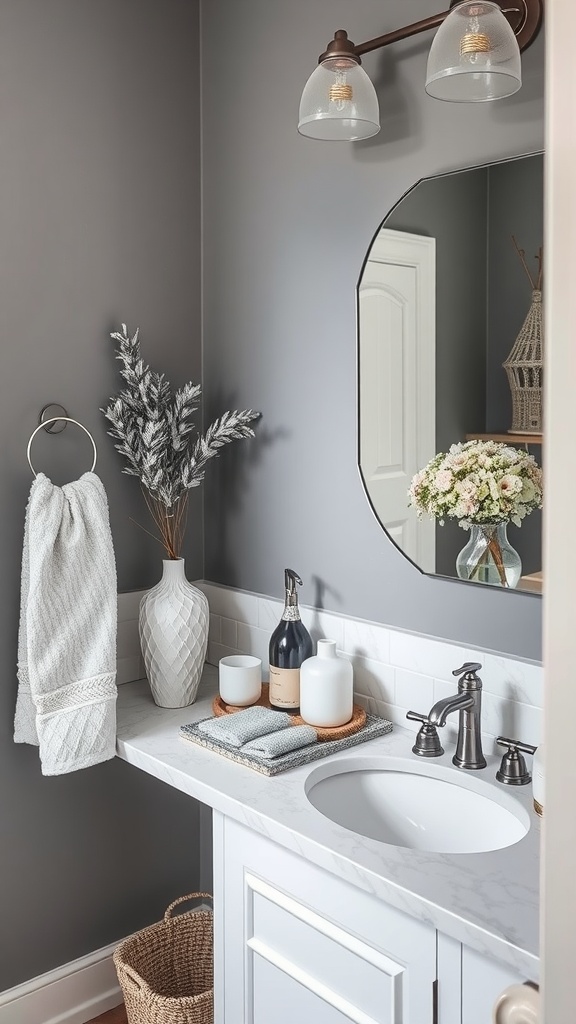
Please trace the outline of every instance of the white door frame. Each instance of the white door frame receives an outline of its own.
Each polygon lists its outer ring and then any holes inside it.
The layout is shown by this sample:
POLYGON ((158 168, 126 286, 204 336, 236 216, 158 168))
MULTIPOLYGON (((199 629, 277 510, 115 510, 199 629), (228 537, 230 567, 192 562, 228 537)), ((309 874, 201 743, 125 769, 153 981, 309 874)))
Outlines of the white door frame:
POLYGON ((576 546, 573 542, 576 501, 576 463, 574 441, 574 397, 576 385, 576 131, 573 120, 576 107, 576 63, 574 59, 574 0, 549 0, 546 6, 546 134, 545 177, 546 186, 545 269, 545 355, 544 534, 544 620, 546 793, 543 845, 541 916, 541 952, 543 959, 542 1024, 564 1024, 576 1020, 575 970, 576 958, 576 886, 574 882, 576 850, 576 759, 568 734, 576 717, 576 673, 574 665, 576 546))

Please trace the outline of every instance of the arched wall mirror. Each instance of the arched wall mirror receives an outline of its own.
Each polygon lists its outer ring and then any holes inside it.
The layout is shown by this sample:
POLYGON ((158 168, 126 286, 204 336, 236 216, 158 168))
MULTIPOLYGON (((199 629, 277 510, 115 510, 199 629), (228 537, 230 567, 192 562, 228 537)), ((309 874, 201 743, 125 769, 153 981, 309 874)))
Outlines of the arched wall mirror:
POLYGON ((542 427, 514 433, 513 400, 508 375, 503 367, 529 314, 542 260, 543 216, 543 156, 538 154, 423 179, 413 186, 382 222, 370 244, 358 284, 359 467, 366 493, 378 520, 393 541, 423 572, 538 593, 542 592, 541 511, 533 508, 518 526, 509 522, 506 528, 510 545, 520 558, 515 579, 496 564, 495 577, 482 576, 480 563, 489 556, 473 554, 474 572, 456 568, 460 554, 474 532, 465 533, 455 518, 418 517, 407 496, 411 480, 436 454, 471 440, 502 442, 542 463, 542 427))

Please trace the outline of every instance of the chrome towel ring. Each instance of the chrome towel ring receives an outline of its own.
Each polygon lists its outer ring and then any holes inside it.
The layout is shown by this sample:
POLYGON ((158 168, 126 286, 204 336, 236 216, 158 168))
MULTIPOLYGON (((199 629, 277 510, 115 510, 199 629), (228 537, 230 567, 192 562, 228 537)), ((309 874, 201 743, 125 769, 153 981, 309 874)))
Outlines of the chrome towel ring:
POLYGON ((93 460, 90 472, 93 472, 96 465, 97 457, 97 451, 95 442, 93 437, 89 430, 80 422, 68 416, 55 416, 42 421, 34 430, 29 440, 27 448, 27 459, 32 473, 36 478, 37 475, 32 464, 30 455, 32 443, 35 436, 41 429, 45 429, 47 424, 58 421, 64 421, 73 423, 86 433, 92 443, 93 451, 93 460))

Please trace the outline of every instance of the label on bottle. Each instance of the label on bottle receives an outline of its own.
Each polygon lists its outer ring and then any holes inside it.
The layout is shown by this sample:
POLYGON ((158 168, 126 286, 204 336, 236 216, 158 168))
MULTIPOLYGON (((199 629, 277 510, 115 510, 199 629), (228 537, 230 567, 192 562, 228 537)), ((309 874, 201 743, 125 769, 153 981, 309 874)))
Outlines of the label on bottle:
POLYGON ((300 697, 300 669, 288 669, 280 668, 270 665, 269 698, 271 705, 281 708, 292 709, 299 707, 300 697))

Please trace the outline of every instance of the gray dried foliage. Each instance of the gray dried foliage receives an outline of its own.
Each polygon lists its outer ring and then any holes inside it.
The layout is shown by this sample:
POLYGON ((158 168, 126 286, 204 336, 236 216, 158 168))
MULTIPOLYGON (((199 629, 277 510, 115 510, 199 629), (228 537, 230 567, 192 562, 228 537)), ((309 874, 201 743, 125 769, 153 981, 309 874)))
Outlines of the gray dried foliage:
POLYGON ((202 483, 208 461, 219 453, 222 448, 233 441, 255 435, 250 424, 261 415, 251 409, 227 411, 212 423, 203 435, 198 432, 192 418, 198 410, 201 393, 201 386, 190 382, 174 392, 164 375, 152 370, 142 357, 138 329, 130 338, 126 325, 122 324, 122 331, 110 334, 117 343, 117 358, 121 364, 120 373, 126 385, 102 411, 111 425, 108 433, 113 439, 117 450, 127 463, 122 472, 138 477, 156 508, 164 512, 162 518, 173 515, 187 495, 188 491, 202 483))

